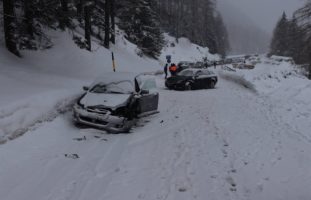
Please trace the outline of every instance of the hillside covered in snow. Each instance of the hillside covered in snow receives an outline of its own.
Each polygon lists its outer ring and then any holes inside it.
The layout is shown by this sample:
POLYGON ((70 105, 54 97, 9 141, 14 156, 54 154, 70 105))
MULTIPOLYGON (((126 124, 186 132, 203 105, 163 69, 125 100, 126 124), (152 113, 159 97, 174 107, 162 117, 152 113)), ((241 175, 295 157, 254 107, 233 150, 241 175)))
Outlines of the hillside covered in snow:
POLYGON ((109 51, 93 42, 94 50, 91 52, 76 48, 74 43, 70 38, 70 33, 65 33, 51 32, 55 42, 55 46, 53 49, 44 51, 24 51, 22 59, 16 59, 15 55, 10 55, 5 49, 0 48, 1 53, 0 66, 0 89, 1 93, 0 106, 0 137, 1 142, 5 142, 9 138, 13 138, 26 132, 28 128, 33 126, 39 122, 52 119, 67 108, 77 96, 81 94, 81 90, 82 86, 90 84, 100 74, 113 71, 111 54, 113 51, 115 59, 117 72, 133 72, 137 73, 163 71, 163 67, 166 61, 164 57, 168 54, 172 56, 172 62, 187 61, 199 61, 206 56, 212 59, 217 59, 218 57, 208 53, 208 48, 204 48, 189 42, 190 41, 182 37, 177 44, 175 39, 166 34, 166 46, 163 50, 159 60, 155 60, 145 57, 141 57, 137 55, 138 50, 136 45, 130 43, 121 33, 116 39, 116 44, 109 51), (189 54, 185 52, 193 52, 189 54))

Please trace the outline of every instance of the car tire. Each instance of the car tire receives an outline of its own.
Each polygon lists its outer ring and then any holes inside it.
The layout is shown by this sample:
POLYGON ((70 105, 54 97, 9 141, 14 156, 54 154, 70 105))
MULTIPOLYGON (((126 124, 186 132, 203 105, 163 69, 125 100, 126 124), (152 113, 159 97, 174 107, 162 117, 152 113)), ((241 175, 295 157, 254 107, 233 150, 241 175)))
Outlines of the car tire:
POLYGON ((209 85, 210 90, 211 89, 214 89, 215 87, 215 83, 216 85, 215 81, 211 81, 209 85))
POLYGON ((193 89, 192 86, 191 82, 187 81, 189 82, 186 82, 184 88, 185 86, 185 90, 192 90, 193 89))

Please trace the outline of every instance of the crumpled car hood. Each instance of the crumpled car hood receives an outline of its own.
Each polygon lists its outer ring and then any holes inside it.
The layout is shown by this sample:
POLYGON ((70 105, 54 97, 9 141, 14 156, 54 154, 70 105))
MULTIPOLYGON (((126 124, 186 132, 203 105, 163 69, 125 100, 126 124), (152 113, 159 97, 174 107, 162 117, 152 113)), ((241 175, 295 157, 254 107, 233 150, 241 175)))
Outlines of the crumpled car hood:
POLYGON ((80 103, 84 105, 84 107, 101 106, 102 106, 113 109, 113 110, 117 108, 122 106, 126 106, 126 105, 128 101, 131 96, 131 94, 106 94, 100 93, 102 94, 94 93, 87 93, 80 101, 80 103))

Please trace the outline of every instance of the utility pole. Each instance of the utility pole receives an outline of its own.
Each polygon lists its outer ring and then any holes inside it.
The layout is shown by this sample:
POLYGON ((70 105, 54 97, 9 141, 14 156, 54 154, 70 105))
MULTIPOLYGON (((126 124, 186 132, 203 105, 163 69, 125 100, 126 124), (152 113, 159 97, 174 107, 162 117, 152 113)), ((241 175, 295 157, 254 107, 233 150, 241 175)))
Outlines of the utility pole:
POLYGON ((116 72, 116 67, 115 62, 114 53, 112 51, 112 63, 113 71, 116 72))

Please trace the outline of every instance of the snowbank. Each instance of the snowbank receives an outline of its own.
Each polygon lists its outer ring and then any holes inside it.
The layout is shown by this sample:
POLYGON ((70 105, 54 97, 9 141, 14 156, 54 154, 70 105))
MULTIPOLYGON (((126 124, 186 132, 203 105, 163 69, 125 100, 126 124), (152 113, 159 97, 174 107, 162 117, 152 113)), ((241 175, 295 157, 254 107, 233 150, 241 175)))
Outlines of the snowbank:
MULTIPOLYGON (((276 65, 272 65, 267 62, 257 64, 253 70, 243 69, 235 69, 230 66, 226 66, 219 72, 222 77, 235 82, 241 84, 246 87, 264 94, 273 92, 277 90, 285 85, 288 86, 296 84, 296 82, 308 82, 308 80, 301 74, 299 70, 296 66, 291 64, 288 62, 281 62, 276 65)), ((267 59, 266 57, 261 59, 267 59)))
MULTIPOLYGON (((249 70, 234 69, 230 67, 226 67, 219 71, 219 75, 223 78, 233 81, 246 87, 258 93, 258 100, 264 102, 271 108, 271 115, 282 115, 282 120, 295 127, 297 133, 304 133, 310 129, 311 114, 311 81, 301 74, 302 74, 299 68, 289 62, 280 62, 272 64, 268 58, 261 58, 265 61, 256 65, 255 69, 249 70)), ((306 135, 302 135, 302 137, 307 138, 311 137, 310 132, 306 135)))
POLYGON ((27 98, 14 103, 2 108, 0 106, 0 143, 4 143, 8 140, 13 139, 23 134, 29 130, 35 128, 37 125, 46 121, 50 121, 57 117, 60 114, 70 110, 72 106, 74 101, 79 95, 79 91, 74 91, 65 90, 61 91, 50 92, 27 98))
POLYGON ((227 67, 223 67, 223 70, 219 71, 219 75, 223 78, 227 80, 229 80, 241 85, 255 92, 257 92, 257 91, 254 84, 246 79, 244 75, 240 73, 237 73, 235 69, 232 69, 231 67, 225 66, 227 67))

